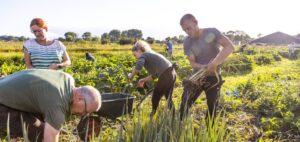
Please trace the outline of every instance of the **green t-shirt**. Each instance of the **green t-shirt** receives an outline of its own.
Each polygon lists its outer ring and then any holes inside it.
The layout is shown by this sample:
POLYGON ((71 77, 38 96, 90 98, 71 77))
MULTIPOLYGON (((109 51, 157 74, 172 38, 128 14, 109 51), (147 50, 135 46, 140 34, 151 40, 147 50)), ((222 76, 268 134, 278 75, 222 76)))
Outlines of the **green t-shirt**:
POLYGON ((70 114, 70 106, 72 91, 74 87, 74 79, 68 74, 60 71, 39 69, 31 69, 18 72, 8 76, 0 80, 0 103, 6 106, 23 111, 42 114, 44 117, 46 122, 56 129, 59 130, 67 118, 70 114))

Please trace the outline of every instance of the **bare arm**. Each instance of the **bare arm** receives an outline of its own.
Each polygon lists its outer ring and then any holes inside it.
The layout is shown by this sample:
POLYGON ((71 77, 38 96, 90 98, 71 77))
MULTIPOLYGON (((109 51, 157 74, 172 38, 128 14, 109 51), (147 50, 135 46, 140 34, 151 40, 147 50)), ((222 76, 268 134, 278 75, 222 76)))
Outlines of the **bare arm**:
POLYGON ((63 67, 66 67, 71 65, 71 61, 67 52, 64 52, 63 57, 63 62, 60 64, 59 65, 63 67))
POLYGON ((31 65, 30 54, 29 53, 24 51, 24 56, 25 64, 27 68, 28 69, 29 69, 33 68, 32 63, 31 65))
POLYGON ((58 142, 59 134, 60 131, 55 129, 56 128, 54 128, 49 124, 47 122, 45 123, 44 134, 44 142, 58 142))
POLYGON ((206 65, 204 65, 197 63, 196 62, 195 56, 194 55, 191 55, 187 56, 187 58, 189 61, 192 68, 196 69, 200 69, 204 67, 206 65))
POLYGON ((227 57, 233 52, 234 48, 233 44, 232 43, 226 36, 222 35, 219 41, 218 42, 223 48, 213 60, 214 61, 211 61, 208 65, 208 70, 212 72, 214 72, 218 65, 219 65, 224 62, 227 57))
POLYGON ((152 75, 150 75, 146 77, 139 80, 145 82, 146 82, 154 80, 153 79, 152 75))
POLYGON ((135 69, 133 69, 132 72, 128 77, 130 79, 132 79, 135 75, 139 73, 139 71, 135 69))
POLYGON ((143 87, 145 82, 152 81, 153 80, 152 75, 150 75, 146 77, 139 80, 138 83, 138 87, 143 87))

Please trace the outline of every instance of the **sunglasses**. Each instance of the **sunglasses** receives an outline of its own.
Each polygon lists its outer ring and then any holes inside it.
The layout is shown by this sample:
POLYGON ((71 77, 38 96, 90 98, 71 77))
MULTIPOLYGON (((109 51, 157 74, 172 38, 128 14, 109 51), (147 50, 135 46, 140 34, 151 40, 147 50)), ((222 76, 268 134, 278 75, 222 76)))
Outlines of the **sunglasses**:
POLYGON ((39 32, 43 32, 43 29, 38 29, 40 30, 31 30, 32 33, 36 34, 37 32, 41 33, 39 32))
POLYGON ((87 105, 85 97, 84 99, 84 103, 85 109, 84 110, 84 114, 83 118, 90 116, 89 115, 88 111, 87 110, 87 105))

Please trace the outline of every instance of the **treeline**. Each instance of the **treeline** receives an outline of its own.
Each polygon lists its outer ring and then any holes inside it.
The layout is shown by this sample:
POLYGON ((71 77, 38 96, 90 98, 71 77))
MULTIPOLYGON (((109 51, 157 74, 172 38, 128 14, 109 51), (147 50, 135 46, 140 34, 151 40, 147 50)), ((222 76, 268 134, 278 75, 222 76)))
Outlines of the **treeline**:
MULTIPOLYGON (((141 30, 137 29, 131 29, 122 31, 115 29, 114 29, 109 32, 105 32, 100 36, 95 36, 90 32, 85 32, 81 35, 80 35, 75 32, 69 31, 64 34, 64 37, 59 37, 58 40, 65 42, 80 42, 89 41, 98 42, 102 44, 115 43, 121 44, 122 45, 129 44, 133 44, 135 40, 141 39, 146 41, 151 44, 156 43, 163 43, 167 40, 171 40, 174 43, 183 43, 184 37, 185 39, 184 35, 170 37, 166 37, 164 40, 160 40, 156 39, 153 37, 149 37, 143 38, 143 34, 141 30)), ((9 36, 3 35, 5 36, 0 36, 0 40, 5 41, 24 41, 30 39, 23 36, 18 37, 16 36, 9 36)))
MULTIPOLYGON (((155 39, 154 37, 149 37, 143 38, 143 34, 141 30, 137 29, 132 29, 121 31, 117 29, 114 29, 109 32, 105 32, 100 36, 95 36, 90 32, 86 32, 81 35, 80 35, 75 32, 70 31, 65 33, 63 37, 58 38, 58 40, 66 42, 76 42, 89 41, 98 42, 102 44, 115 43, 121 44, 121 45, 134 43, 134 41, 138 39, 142 39, 145 40, 151 44, 156 43, 165 43, 165 41, 170 40, 175 44, 179 44, 183 43, 185 36, 183 35, 168 37, 162 40, 155 39)), ((230 30, 232 31, 223 32, 223 34, 233 41, 234 44, 239 45, 245 44, 254 39, 247 34, 247 33, 238 30, 234 31, 230 30)), ((21 36, 20 37, 14 36, 9 36, 3 35, 5 36, 0 36, 0 40, 7 41, 24 41, 28 39, 27 37, 21 36)), ((300 37, 300 34, 296 35, 300 37)))
POLYGON ((77 33, 73 32, 67 32, 64 34, 64 38, 59 38, 59 40, 64 41, 71 42, 90 41, 101 42, 101 44, 116 43, 118 43, 122 45, 126 44, 130 44, 134 43, 135 40, 140 39, 146 40, 147 42, 151 44, 156 43, 164 43, 166 39, 167 40, 171 40, 175 43, 183 43, 183 41, 185 37, 182 35, 178 36, 170 37, 165 38, 165 40, 160 40, 156 39, 153 37, 149 37, 143 38, 143 34, 141 30, 135 29, 131 29, 122 31, 115 29, 114 29, 109 32, 104 33, 100 36, 93 36, 91 32, 86 32, 81 35, 81 38, 77 33))
POLYGON ((20 37, 16 36, 12 36, 2 35, 4 36, 0 36, 0 40, 5 41, 25 41, 29 39, 30 38, 28 38, 24 36, 18 36, 20 37))
POLYGON ((224 36, 225 35, 236 45, 242 45, 248 43, 252 40, 254 39, 252 38, 248 35, 248 34, 243 31, 239 31, 239 30, 234 31, 230 30, 231 31, 223 32, 224 36))

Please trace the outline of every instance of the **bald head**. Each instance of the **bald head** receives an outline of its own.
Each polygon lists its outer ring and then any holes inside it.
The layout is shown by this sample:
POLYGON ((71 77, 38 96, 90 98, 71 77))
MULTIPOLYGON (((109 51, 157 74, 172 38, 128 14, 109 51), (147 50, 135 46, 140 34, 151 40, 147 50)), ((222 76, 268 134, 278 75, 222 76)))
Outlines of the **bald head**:
POLYGON ((180 23, 181 26, 185 21, 189 21, 192 20, 190 21, 195 20, 197 19, 191 14, 186 14, 181 18, 180 23))
POLYGON ((78 90, 80 94, 80 95, 84 97, 86 101, 87 107, 88 112, 92 112, 97 111, 100 109, 101 105, 101 96, 99 91, 95 88, 91 86, 81 86, 83 87, 79 87, 78 90))

